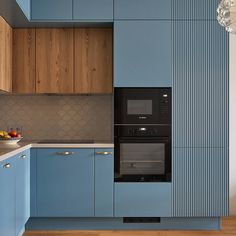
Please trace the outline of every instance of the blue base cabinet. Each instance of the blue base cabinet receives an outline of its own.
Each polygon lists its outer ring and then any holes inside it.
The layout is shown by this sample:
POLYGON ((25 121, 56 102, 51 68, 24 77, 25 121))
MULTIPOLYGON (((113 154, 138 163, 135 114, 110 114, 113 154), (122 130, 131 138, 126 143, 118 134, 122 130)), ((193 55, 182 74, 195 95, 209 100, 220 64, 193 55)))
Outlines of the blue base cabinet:
POLYGON ((77 149, 60 149, 41 148, 32 150, 31 167, 31 216, 36 217, 113 217, 113 199, 114 167, 113 149, 75 148, 77 149))
POLYGON ((0 162, 0 190, 1 188, 0 197, 0 203, 1 207, 0 212, 0 235, 5 236, 15 236, 15 218, 16 220, 15 211, 15 205, 16 207, 15 198, 15 192, 16 194, 15 187, 15 157, 5 160, 7 161, 0 162))
POLYGON ((172 83, 171 44, 171 21, 134 21, 116 21, 114 24, 114 87, 171 87, 172 83))
POLYGON ((16 164, 16 174, 15 172, 16 180, 16 234, 17 236, 24 231, 24 227, 30 216, 30 150, 26 150, 28 151, 23 152, 18 155, 16 155, 15 166, 16 164))
POLYGON ((114 200, 114 207, 115 217, 171 217, 171 183, 115 183, 114 200))
POLYGON ((112 217, 113 215, 113 195, 114 175, 114 166, 113 149, 95 149, 95 217, 112 217))
POLYGON ((37 153, 37 180, 36 184, 37 188, 37 217, 90 217, 94 216, 94 149, 70 149, 69 151, 65 149, 40 149, 37 153))

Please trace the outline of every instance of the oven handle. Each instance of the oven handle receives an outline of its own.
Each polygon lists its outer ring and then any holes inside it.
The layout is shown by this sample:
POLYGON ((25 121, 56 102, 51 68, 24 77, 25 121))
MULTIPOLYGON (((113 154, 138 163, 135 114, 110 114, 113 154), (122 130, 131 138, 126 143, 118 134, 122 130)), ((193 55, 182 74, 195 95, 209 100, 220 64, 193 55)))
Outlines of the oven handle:
POLYGON ((121 143, 119 142, 124 142, 128 143, 126 142, 138 143, 142 143, 143 140, 143 143, 150 143, 148 142, 155 143, 170 143, 171 141, 171 139, 167 137, 155 138, 156 139, 145 137, 146 138, 141 137, 143 138, 137 137, 127 138, 121 137, 123 138, 118 138, 118 142, 121 143))

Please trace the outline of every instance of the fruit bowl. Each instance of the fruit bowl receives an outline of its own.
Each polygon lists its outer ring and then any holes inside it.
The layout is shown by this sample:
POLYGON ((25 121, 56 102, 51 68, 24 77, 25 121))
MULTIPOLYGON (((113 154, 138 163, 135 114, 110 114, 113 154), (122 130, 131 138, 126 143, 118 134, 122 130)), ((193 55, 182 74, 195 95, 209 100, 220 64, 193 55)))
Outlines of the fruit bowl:
POLYGON ((8 139, 0 138, 0 144, 14 145, 18 143, 23 137, 19 137, 21 138, 12 138, 8 139))

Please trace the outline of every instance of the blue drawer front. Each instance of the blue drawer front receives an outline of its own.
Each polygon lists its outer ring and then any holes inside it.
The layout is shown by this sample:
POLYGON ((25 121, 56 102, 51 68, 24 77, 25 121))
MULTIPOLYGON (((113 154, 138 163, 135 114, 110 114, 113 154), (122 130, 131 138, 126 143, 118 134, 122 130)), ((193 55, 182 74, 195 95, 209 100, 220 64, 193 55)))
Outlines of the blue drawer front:
POLYGON ((171 19, 171 0, 114 0, 114 16, 115 20, 124 19, 171 19))
POLYGON ((37 154, 37 217, 94 217, 94 149, 38 149, 37 154), (66 152, 68 151, 73 153, 72 155, 66 156, 57 153, 66 152))
POLYGON ((171 183, 115 183, 115 187, 114 206, 115 217, 171 217, 171 183))
POLYGON ((175 20, 189 20, 187 19, 194 20, 216 20, 217 16, 217 14, 216 10, 220 1, 218 0, 172 0, 172 18, 175 20))
POLYGON ((171 21, 116 21, 114 25, 114 83, 115 87, 170 87, 172 84, 172 72, 171 49, 171 21))
POLYGON ((113 215, 113 195, 114 175, 114 157, 113 155, 114 150, 112 149, 95 149, 95 217, 112 217, 113 215), (109 155, 101 154, 104 152, 109 152, 113 154, 108 154, 109 155))
POLYGON ((31 7, 32 11, 32 20, 72 20, 72 0, 32 0, 31 4, 33 5, 31 7))
POLYGON ((73 19, 78 20, 104 20, 113 21, 113 0, 74 0, 73 3, 73 19))

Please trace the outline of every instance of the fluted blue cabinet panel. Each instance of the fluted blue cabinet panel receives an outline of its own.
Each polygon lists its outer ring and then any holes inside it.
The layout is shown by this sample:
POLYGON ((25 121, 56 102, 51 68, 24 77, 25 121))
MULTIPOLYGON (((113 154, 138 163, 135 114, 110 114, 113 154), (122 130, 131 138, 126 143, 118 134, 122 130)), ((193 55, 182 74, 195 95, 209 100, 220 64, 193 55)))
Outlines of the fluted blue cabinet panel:
POLYGON ((114 18, 115 20, 126 19, 139 19, 137 20, 144 19, 171 19, 171 0, 114 0, 114 18))
POLYGON ((113 215, 113 195, 114 175, 114 158, 113 154, 114 150, 112 149, 95 149, 95 217, 112 217, 113 215), (107 154, 104 152, 108 152, 112 154, 107 154))
POLYGON ((15 236, 15 216, 16 218, 15 211, 15 162, 15 158, 10 158, 5 161, 1 162, 0 163, 0 235, 3 236, 15 236), (4 168, 2 167, 6 164, 10 164, 12 166, 9 168, 4 168))
POLYGON ((216 20, 217 15, 216 10, 220 1, 218 0, 172 0, 172 18, 178 20, 182 19, 187 20, 216 20))
POLYGON ((173 23, 173 117, 173 147, 228 147, 228 96, 229 76, 228 67, 229 63, 228 42, 228 35, 223 28, 215 21, 177 21, 173 23))
POLYGON ((171 183, 115 183, 114 200, 114 209, 115 217, 171 217, 171 183))
POLYGON ((16 0, 16 1, 23 12, 28 19, 32 18, 31 17, 31 0, 16 0))
POLYGON ((113 0, 73 0, 73 19, 78 20, 98 20, 113 21, 113 0))
POLYGON ((114 87, 167 87, 171 86, 172 71, 171 58, 171 21, 134 21, 116 21, 114 24, 114 87))
POLYGON ((16 235, 20 235, 21 231, 22 233, 24 229, 24 227, 30 216, 30 150, 28 150, 16 155, 16 159, 15 163, 16 167, 16 235))
POLYGON ((37 154, 37 217, 90 217, 94 216, 94 149, 38 149, 37 154), (69 155, 63 154, 65 152, 72 152, 69 155))
POLYGON ((32 9, 31 16, 32 20, 72 20, 72 0, 31 0, 31 11, 32 9))
POLYGON ((172 199, 172 215, 176 217, 207 217, 228 216, 228 211, 229 183, 228 178, 229 173, 228 170, 228 148, 174 148, 173 153, 172 170, 173 168, 172 199))

